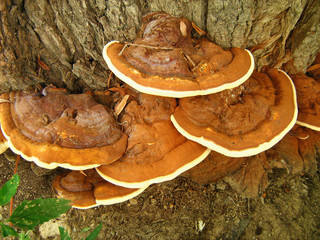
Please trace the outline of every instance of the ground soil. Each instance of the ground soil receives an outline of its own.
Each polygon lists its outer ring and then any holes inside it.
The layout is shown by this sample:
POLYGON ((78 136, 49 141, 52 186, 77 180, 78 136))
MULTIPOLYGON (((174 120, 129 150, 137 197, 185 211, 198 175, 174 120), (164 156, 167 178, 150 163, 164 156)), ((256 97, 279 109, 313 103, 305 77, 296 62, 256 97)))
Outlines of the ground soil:
MULTIPOLYGON (((96 227, 102 222, 102 229, 97 239, 191 239, 221 239, 225 240, 270 239, 290 240, 295 239, 320 239, 320 171, 313 175, 289 174, 286 169, 273 169, 268 176, 269 186, 263 194, 252 198, 246 198, 232 189, 223 179, 214 183, 202 185, 180 176, 174 180, 160 184, 155 184, 146 189, 143 193, 129 201, 109 206, 101 206, 86 210, 72 209, 58 218, 35 228, 29 235, 31 239, 48 239, 56 240, 60 239, 58 227, 62 226, 67 230, 73 239, 84 239, 96 227)), ((34 164, 21 159, 19 162, 17 171, 21 179, 18 191, 14 198, 14 208, 25 199, 47 198, 55 197, 51 184, 54 177, 66 170, 60 168, 50 171, 38 167, 34 164)), ((17 156, 9 150, 0 156, 0 187, 13 175, 17 156)), ((9 214, 9 205, 0 208, 0 220, 6 219, 9 214)), ((260 179, 256 179, 259 185, 260 179)), ((112 86, 116 86, 112 81, 112 86)))
MULTIPOLYGON (((85 210, 72 209, 57 219, 36 228, 30 235, 32 239, 60 239, 57 230, 59 226, 63 226, 75 240, 84 238, 89 234, 84 229, 93 229, 102 222, 102 229, 97 239, 233 239, 289 239, 320 239, 320 175, 318 171, 315 175, 292 175, 283 170, 274 169, 269 176, 270 184, 264 195, 249 199, 243 197, 231 189, 229 185, 222 180, 208 185, 200 185, 182 177, 165 183, 152 185, 144 192, 132 200, 109 206, 102 206, 85 210)), ((34 172, 39 173, 39 169, 32 170, 31 163, 21 160, 18 166, 18 172, 21 178, 21 182, 18 191, 14 199, 15 206, 25 199, 29 199, 55 197, 51 188, 52 179, 63 169, 57 169, 38 177, 34 172)), ((7 158, 4 154, 0 156, 1 176, 0 183, 1 187, 13 175, 15 163, 6 159, 12 155, 7 153, 7 158)), ((5 219, 8 215, 9 205, 0 208, 1 219, 5 219)), ((44 173, 40 170, 40 175, 44 173)))

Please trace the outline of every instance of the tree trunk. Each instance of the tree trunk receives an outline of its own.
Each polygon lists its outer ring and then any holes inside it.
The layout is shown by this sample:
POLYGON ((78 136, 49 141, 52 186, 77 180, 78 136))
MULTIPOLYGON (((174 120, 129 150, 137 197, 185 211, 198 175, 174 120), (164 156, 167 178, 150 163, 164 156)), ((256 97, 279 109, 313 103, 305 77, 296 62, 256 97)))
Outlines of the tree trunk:
POLYGON ((288 62, 286 69, 290 72, 305 71, 313 60, 320 47, 320 4, 318 0, 288 0, 284 1, 276 0, 207 0, 170 0, 152 0, 148 1, 140 0, 68 0, 55 1, 41 0, 2 0, 0 4, 0 91, 5 92, 24 88, 41 83, 50 84, 67 88, 73 91, 79 91, 87 87, 101 90, 107 87, 109 72, 101 53, 103 47, 109 40, 132 41, 139 30, 142 15, 150 11, 165 11, 177 16, 185 16, 208 33, 209 38, 224 48, 235 46, 249 49, 254 53, 257 67, 266 65, 279 67, 288 62), (40 67, 42 61, 50 68, 49 72, 40 67))

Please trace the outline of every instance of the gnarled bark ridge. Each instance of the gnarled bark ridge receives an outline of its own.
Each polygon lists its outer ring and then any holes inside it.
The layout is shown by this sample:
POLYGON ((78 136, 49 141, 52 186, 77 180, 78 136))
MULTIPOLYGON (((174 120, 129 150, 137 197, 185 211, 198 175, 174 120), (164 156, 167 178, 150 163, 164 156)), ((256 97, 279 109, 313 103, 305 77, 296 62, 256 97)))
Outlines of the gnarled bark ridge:
POLYGON ((316 0, 309 1, 305 0, 281 1, 274 0, 264 1, 242 0, 236 1, 208 0, 180 1, 152 0, 148 1, 140 0, 109 0, 105 1, 97 0, 69 0, 55 1, 35 0, 17 1, 5 0, 0 3, 0 88, 1 92, 27 88, 28 86, 40 83, 50 83, 67 88, 73 91, 78 91, 86 87, 94 89, 103 89, 107 87, 109 71, 100 53, 103 47, 109 40, 132 41, 135 37, 140 28, 141 16, 150 11, 166 11, 177 16, 185 16, 207 32, 209 38, 224 48, 234 46, 251 49, 256 58, 257 66, 269 65, 278 67, 292 59, 289 70, 292 72, 303 71, 310 65, 319 49, 320 43, 320 15, 315 13, 320 12, 320 3, 316 0), (39 68, 38 56, 52 70, 48 71, 39 68))

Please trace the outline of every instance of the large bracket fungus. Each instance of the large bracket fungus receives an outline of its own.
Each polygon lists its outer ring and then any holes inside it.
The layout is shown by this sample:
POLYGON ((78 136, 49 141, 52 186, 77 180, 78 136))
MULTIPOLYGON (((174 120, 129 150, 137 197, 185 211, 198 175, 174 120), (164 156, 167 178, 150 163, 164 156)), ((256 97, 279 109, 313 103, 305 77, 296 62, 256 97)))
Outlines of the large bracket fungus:
POLYGON ((271 147, 283 138, 288 131, 294 126, 297 116, 297 108, 295 88, 289 76, 280 70, 270 68, 263 73, 254 72, 250 78, 245 83, 238 87, 233 89, 214 94, 180 99, 179 104, 171 118, 172 121, 179 132, 189 139, 202 144, 215 151, 231 157, 241 157, 255 155, 271 147))
POLYGON ((96 167, 102 164, 107 164, 116 160, 121 157, 126 148, 127 140, 127 135, 122 133, 113 116, 109 110, 101 104, 97 104, 89 94, 67 94, 65 90, 49 89, 45 97, 40 93, 12 92, 2 95, 1 98, 10 101, 0 103, 0 119, 2 131, 9 143, 11 150, 20 155, 27 160, 33 161, 40 166, 46 168, 54 168, 58 166, 71 169, 81 170, 96 167))
POLYGON ((103 50, 103 56, 111 71, 120 79, 139 91, 148 94, 178 98, 192 96, 209 94, 236 87, 248 79, 254 68, 254 59, 249 51, 238 48, 233 48, 226 52, 220 47, 204 38, 200 39, 191 38, 191 34, 192 26, 190 21, 185 18, 178 18, 162 12, 152 12, 144 16, 140 35, 133 44, 123 44, 116 41, 112 41, 105 46, 103 50))
POLYGON ((297 124, 307 127, 313 130, 320 131, 320 86, 319 82, 315 79, 307 76, 303 74, 295 74, 291 76, 293 81, 295 85, 297 92, 297 97, 299 113, 298 115, 297 124))
POLYGON ((167 98, 148 95, 144 94, 140 94, 137 100, 132 100, 124 110, 123 116, 119 119, 123 124, 125 132, 128 134, 128 146, 124 155, 118 160, 110 164, 104 165, 97 168, 98 173, 105 179, 110 182, 117 185, 129 188, 141 188, 151 184, 171 180, 183 172, 193 167, 200 162, 209 154, 210 150, 195 142, 189 140, 182 136, 174 127, 170 120, 170 116, 173 112, 177 101, 173 98, 167 98))

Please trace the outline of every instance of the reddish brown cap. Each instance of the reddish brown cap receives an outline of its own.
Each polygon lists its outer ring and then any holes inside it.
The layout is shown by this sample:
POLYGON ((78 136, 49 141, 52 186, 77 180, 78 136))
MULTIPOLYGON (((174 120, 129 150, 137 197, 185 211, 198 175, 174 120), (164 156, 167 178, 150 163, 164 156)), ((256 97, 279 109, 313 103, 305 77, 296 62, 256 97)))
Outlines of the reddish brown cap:
POLYGON ((103 50, 103 56, 111 71, 120 79, 139 91, 148 94, 178 98, 192 96, 209 94, 232 88, 241 84, 248 79, 254 68, 254 60, 252 55, 249 51, 238 48, 233 48, 229 51, 225 51, 220 47, 204 38, 199 40, 190 38, 192 29, 190 21, 184 18, 177 18, 165 13, 154 12, 156 13, 150 13, 143 18, 143 24, 140 33, 141 37, 137 38, 133 44, 122 44, 116 41, 112 41, 105 46, 103 50))
POLYGON ((297 108, 295 88, 289 76, 280 70, 269 68, 264 73, 254 72, 250 78, 242 85, 236 88, 219 93, 203 96, 180 99, 179 104, 171 118, 173 123, 180 133, 189 139, 195 141, 204 145, 215 151, 231 157, 241 157, 254 155, 266 150, 275 144, 294 126, 297 116, 297 108))
POLYGON ((295 74, 290 76, 294 82, 297 93, 298 113, 297 124, 304 126, 317 131, 320 131, 320 83, 313 78, 307 76, 303 74, 295 74))
POLYGON ((92 97, 86 94, 68 94, 64 91, 57 90, 55 91, 50 91, 45 97, 38 93, 13 92, 1 95, 1 97, 11 102, 4 102, 0 104, 0 115, 1 127, 4 134, 9 143, 11 150, 20 155, 27 160, 32 161, 45 168, 54 168, 58 166, 79 170, 96 167, 102 164, 107 164, 116 160, 121 157, 126 148, 127 140, 127 135, 123 134, 110 111, 102 105, 95 102, 92 97))
POLYGON ((52 184, 53 189, 56 194, 59 198, 63 198, 71 201, 72 206, 76 208, 83 209, 94 207, 98 205, 95 200, 94 193, 93 194, 94 189, 94 185, 90 182, 88 180, 84 174, 79 171, 73 171, 66 174, 63 174, 56 176, 52 184))
POLYGON ((141 94, 136 101, 132 101, 128 104, 120 121, 122 122, 126 132, 129 136, 128 141, 128 146, 125 154, 117 161, 107 165, 103 165, 97 168, 98 173, 105 179, 114 184, 130 188, 139 188, 147 186, 153 183, 157 183, 173 179, 181 173, 191 168, 203 160, 209 154, 210 150, 197 143, 190 141, 181 135, 174 127, 169 119, 176 105, 176 100, 172 98, 167 98, 141 94))
POLYGON ((101 205, 109 205, 126 201, 138 195, 146 189, 146 187, 141 189, 130 189, 117 186, 107 182, 97 174, 97 172, 93 169, 83 171, 73 171, 66 174, 59 175, 54 179, 53 184, 53 188, 58 197, 63 198, 70 200, 73 207, 83 209, 89 208, 101 205))

